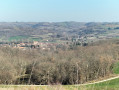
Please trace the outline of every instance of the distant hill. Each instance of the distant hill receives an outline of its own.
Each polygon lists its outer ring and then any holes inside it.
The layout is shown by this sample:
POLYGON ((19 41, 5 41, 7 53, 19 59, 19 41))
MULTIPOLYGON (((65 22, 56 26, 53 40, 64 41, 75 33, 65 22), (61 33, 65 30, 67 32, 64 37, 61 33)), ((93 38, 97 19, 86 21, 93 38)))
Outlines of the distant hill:
POLYGON ((30 39, 28 38, 29 36, 31 40, 31 36, 34 38, 39 39, 41 39, 40 35, 46 35, 50 34, 48 33, 53 34, 48 37, 51 38, 58 36, 65 37, 69 37, 71 38, 77 35, 81 37, 81 36, 94 35, 94 37, 104 36, 109 37, 107 36, 112 37, 117 37, 118 39, 119 29, 119 23, 105 23, 107 22, 102 23, 88 22, 90 23, 78 22, 51 22, 53 23, 47 22, 10 22, 12 23, 8 22, 0 22, 0 40, 6 41, 9 40, 13 40, 10 38, 17 37, 15 36, 24 37, 21 39, 30 39), (40 36, 38 37, 33 37, 34 36, 40 36))

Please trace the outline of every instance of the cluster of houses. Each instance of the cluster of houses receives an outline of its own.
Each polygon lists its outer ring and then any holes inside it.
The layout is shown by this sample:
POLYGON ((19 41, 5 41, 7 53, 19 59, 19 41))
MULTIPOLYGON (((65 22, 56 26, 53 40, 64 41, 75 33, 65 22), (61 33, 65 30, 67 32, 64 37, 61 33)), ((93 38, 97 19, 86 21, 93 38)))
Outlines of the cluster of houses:
POLYGON ((50 49, 56 50, 57 46, 60 45, 66 45, 62 43, 62 44, 55 43, 41 42, 35 41, 33 42, 28 42, 14 43, 15 42, 9 43, 4 43, 0 44, 0 46, 7 47, 17 48, 20 49, 25 50, 30 49, 34 49, 47 50, 52 50, 50 49))

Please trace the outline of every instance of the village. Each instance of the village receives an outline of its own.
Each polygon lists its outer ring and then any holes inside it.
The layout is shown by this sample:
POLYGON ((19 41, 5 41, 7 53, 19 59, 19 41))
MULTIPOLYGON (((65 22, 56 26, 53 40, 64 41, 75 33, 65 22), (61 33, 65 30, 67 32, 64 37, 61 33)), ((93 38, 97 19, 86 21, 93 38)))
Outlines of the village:
POLYGON ((67 43, 56 43, 42 42, 35 41, 31 42, 19 42, 15 43, 17 42, 13 42, 7 43, 9 42, 5 43, 7 42, 3 43, 5 42, 0 43, 0 46, 3 47, 10 47, 19 49, 24 50, 32 49, 33 50, 48 50, 48 51, 52 50, 56 50, 56 49, 61 47, 62 46, 67 46, 67 43))

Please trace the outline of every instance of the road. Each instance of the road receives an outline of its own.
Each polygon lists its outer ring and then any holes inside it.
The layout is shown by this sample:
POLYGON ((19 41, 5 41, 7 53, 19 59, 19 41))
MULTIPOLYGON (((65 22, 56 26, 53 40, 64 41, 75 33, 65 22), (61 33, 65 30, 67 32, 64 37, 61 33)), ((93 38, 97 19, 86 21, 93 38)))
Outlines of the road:
POLYGON ((95 84, 104 82, 108 81, 119 78, 119 74, 118 76, 113 77, 103 80, 91 83, 82 84, 78 84, 78 86, 87 85, 95 84))

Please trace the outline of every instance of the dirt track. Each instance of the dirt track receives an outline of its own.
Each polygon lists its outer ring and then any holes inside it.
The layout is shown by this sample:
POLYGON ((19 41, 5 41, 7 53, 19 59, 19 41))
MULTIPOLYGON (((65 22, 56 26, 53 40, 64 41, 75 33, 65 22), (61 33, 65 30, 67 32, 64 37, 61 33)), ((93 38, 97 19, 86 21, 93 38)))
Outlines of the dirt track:
POLYGON ((114 79, 119 78, 119 75, 117 76, 110 78, 103 80, 91 83, 81 84, 78 85, 87 85, 99 83, 109 81, 114 79))

